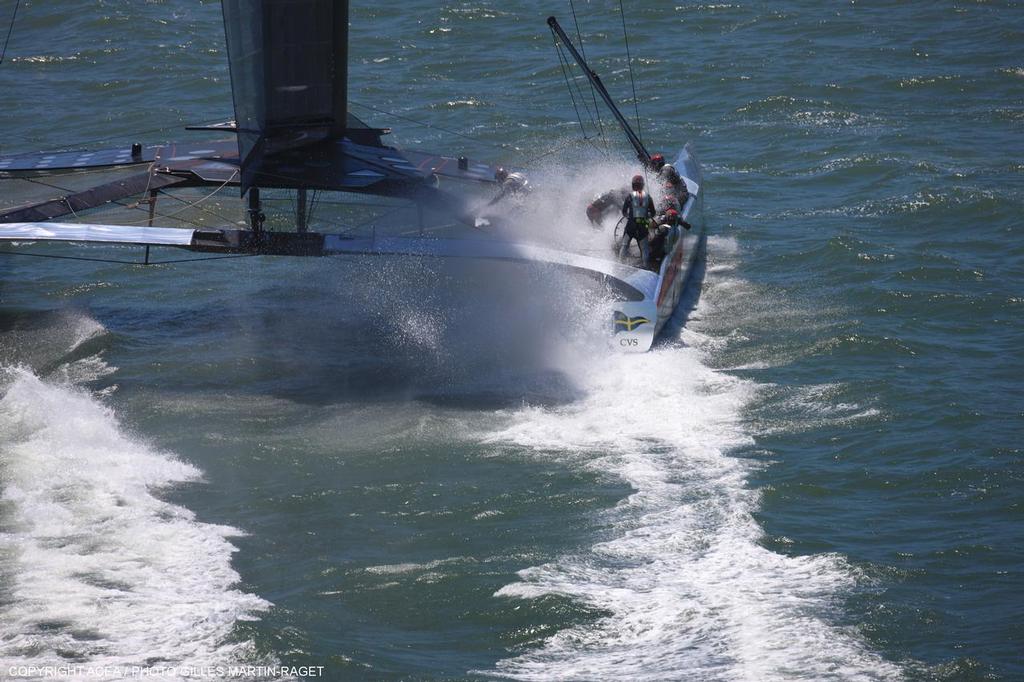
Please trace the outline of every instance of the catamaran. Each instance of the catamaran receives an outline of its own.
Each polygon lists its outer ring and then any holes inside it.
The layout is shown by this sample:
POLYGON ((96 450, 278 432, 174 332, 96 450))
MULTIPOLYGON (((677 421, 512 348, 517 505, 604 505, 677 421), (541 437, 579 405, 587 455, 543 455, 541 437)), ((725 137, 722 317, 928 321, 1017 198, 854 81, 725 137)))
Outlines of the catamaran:
MULTIPOLYGON (((145 147, 137 142, 117 149, 0 155, 0 178, 30 177, 109 168, 135 171, 113 181, 56 198, 0 210, 0 241, 22 250, 40 241, 142 247, 141 264, 153 264, 152 250, 169 247, 218 256, 242 254, 308 256, 357 255, 446 257, 546 263, 599 277, 615 294, 608 312, 613 346, 624 351, 646 352, 674 312, 704 241, 702 172, 691 144, 684 147, 673 161, 689 193, 680 215, 692 228, 675 239, 655 272, 608 255, 573 253, 536 244, 490 239, 433 236, 422 229, 424 210, 448 211, 469 232, 478 223, 465 196, 440 187, 439 177, 479 186, 500 186, 503 173, 497 166, 464 157, 397 148, 383 143, 388 129, 371 127, 348 111, 348 2, 313 0, 299 4, 276 0, 222 0, 235 117, 232 121, 188 128, 234 135, 226 141, 173 143, 145 147), (329 235, 311 230, 309 193, 318 190, 407 200, 415 208, 420 229, 410 236, 356 235, 351 230, 329 235), (247 204, 247 225, 187 228, 153 226, 158 198, 173 189, 238 187, 247 204), (150 208, 146 226, 61 222, 61 218, 138 196, 150 208), (295 191, 294 229, 283 231, 266 228, 260 189, 295 191)), ((552 16, 548 25, 570 52, 623 128, 641 163, 651 164, 651 155, 623 117, 601 81, 552 16)))

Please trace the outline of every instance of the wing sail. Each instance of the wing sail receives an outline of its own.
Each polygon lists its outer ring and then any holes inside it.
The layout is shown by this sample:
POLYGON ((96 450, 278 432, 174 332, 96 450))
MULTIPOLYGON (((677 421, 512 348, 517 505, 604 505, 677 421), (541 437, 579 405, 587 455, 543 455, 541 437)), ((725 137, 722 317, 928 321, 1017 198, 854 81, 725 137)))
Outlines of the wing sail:
POLYGON ((348 0, 223 0, 223 11, 240 155, 242 194, 252 186, 266 159, 278 152, 294 149, 325 140, 343 138, 347 122, 347 60, 348 0))

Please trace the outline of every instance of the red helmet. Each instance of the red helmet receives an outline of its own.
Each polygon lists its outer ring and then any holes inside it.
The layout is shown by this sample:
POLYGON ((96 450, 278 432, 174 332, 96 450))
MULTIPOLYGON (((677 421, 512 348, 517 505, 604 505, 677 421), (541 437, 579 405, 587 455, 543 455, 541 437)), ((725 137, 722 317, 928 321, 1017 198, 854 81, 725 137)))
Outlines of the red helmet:
POLYGON ((666 217, 673 219, 678 219, 679 215, 678 211, 674 208, 669 208, 666 212, 666 217))
POLYGON ((632 181, 632 190, 637 191, 642 190, 644 186, 644 178, 640 174, 633 176, 632 181))
POLYGON ((656 171, 660 171, 660 170, 665 163, 664 155, 660 153, 656 153, 650 157, 651 161, 651 164, 656 171))

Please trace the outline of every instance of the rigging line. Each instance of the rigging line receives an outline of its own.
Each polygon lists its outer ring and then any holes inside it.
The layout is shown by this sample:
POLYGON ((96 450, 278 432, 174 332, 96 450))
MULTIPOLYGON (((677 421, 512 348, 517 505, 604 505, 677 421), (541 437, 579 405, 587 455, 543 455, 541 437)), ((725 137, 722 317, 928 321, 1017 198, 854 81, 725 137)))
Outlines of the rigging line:
MULTIPOLYGON (((339 235, 349 235, 356 231, 367 227, 376 222, 390 217, 398 213, 410 209, 405 205, 395 206, 389 210, 373 216, 361 222, 354 224, 345 224, 338 220, 322 219, 320 222, 340 228, 339 235)), ((330 203, 339 203, 337 202, 327 202, 330 203)))
MULTIPOLYGON (((201 211, 219 219, 229 224, 234 224, 238 222, 235 218, 222 214, 200 205, 196 204, 191 204, 196 208, 201 211)), ((189 203, 188 200, 182 198, 163 189, 157 190, 160 195, 182 203, 189 203)), ((193 222, 190 224, 199 224, 193 222)), ((158 215, 162 214, 154 214, 158 215)))
MULTIPOLYGON (((369 208, 391 209, 397 206, 393 203, 374 203, 355 201, 333 201, 316 198, 316 206, 347 206, 369 208)), ((287 201, 288 199, 284 198, 266 197, 261 198, 264 204, 287 201)), ((319 194, 322 190, 314 190, 319 194)), ((282 209, 272 209, 280 211, 282 209)))
POLYGON ((435 125, 431 123, 415 119, 399 114, 349 100, 349 103, 373 111, 425 127, 434 129, 466 139, 497 148, 519 151, 515 146, 505 143, 496 143, 435 125))
POLYGON ((14 9, 7 34, 2 51, 0 51, 0 64, 2 64, 6 54, 7 49, 13 29, 16 17, 20 4, 20 0, 16 0, 14 9))
MULTIPOLYGON (((27 177, 17 178, 26 182, 43 186, 64 192, 76 192, 74 190, 33 178, 27 177)), ((145 210, 138 206, 138 202, 135 202, 134 206, 130 204, 121 203, 121 201, 113 200, 104 203, 113 203, 128 209, 132 209, 145 210)), ((72 215, 76 218, 80 218, 71 205, 66 195, 58 199, 67 205, 72 215)), ((87 210, 98 207, 88 207, 87 210)))
POLYGON ((204 257, 181 259, 175 259, 159 261, 151 261, 144 265, 155 265, 168 264, 187 263, 219 260, 243 258, 249 258, 264 255, 257 253, 246 253, 244 254, 235 254, 220 256, 204 257))
MULTIPOLYGON (((189 203, 185 200, 165 192, 165 195, 187 204, 187 205, 176 211, 166 214, 159 214, 164 218, 169 218, 177 215, 191 208, 196 208, 207 212, 225 221, 226 217, 208 210, 200 205, 211 198, 223 189, 227 184, 231 182, 238 173, 237 169, 231 176, 215 189, 207 195, 192 203, 189 203)), ((125 223, 129 225, 138 224, 145 221, 138 221, 131 223, 125 223)), ((138 201, 134 207, 138 207, 138 201)), ((194 224, 192 221, 184 221, 194 224)))
MULTIPOLYGON (((155 162, 151 162, 147 172, 147 185, 141 194, 143 195, 148 194, 152 185, 152 180, 154 176, 154 172, 155 162)), ((129 208, 139 208, 143 200, 140 200, 128 205, 129 208)), ((155 201, 155 196, 151 195, 147 201, 152 205, 152 202, 155 201)), ((68 201, 68 206, 72 211, 73 215, 75 212, 68 201)), ((76 213, 75 217, 78 217, 76 213)))
MULTIPOLYGON (((296 212, 295 199, 293 194, 289 193, 282 196, 274 196, 269 194, 260 197, 264 212, 271 212, 274 216, 290 220, 294 219, 296 212), (280 208, 271 206, 272 203, 288 202, 288 208, 280 208)), ((195 207, 232 224, 238 222, 227 216, 214 212, 197 205, 195 207)), ((289 176, 262 172, 261 175, 286 179, 294 179, 289 176)), ((312 202, 323 203, 314 198, 320 190, 313 190, 314 197, 310 204, 309 214, 312 215, 313 206, 312 202)), ((168 193, 167 196, 187 204, 186 200, 168 193)))
POLYGON ((566 65, 566 60, 564 56, 556 34, 552 28, 552 34, 556 50, 569 93, 584 138, 587 138, 586 130, 579 112, 579 109, 576 103, 576 99, 569 81, 566 65))
MULTIPOLYGON (((603 134, 601 127, 595 120, 595 115, 600 116, 596 103, 596 97, 594 101, 595 108, 592 113, 579 84, 579 77, 573 74, 572 81, 576 88, 576 91, 582 103, 590 121, 599 132, 599 134, 603 134)), ((551 32, 556 38, 555 42, 560 56, 564 56, 563 51, 564 47, 558 40, 552 27, 551 32)), ((565 62, 566 68, 571 69, 571 63, 567 56, 565 62)), ((582 44, 582 39, 580 36, 578 24, 577 25, 577 33, 582 44)), ((594 97, 593 86, 591 83, 592 96, 594 97)), ((582 65, 577 65, 582 69, 582 65)))
MULTIPOLYGON (((627 57, 627 63, 632 87, 633 99, 637 122, 637 137, 643 145, 641 125, 638 105, 638 101, 632 67, 632 62, 629 47, 624 10, 622 0, 619 0, 620 9, 620 13, 622 20, 623 32, 627 57)), ((646 166, 645 168, 645 176, 646 174, 646 166)))
MULTIPOLYGON (((73 190, 32 178, 20 178, 23 180, 30 183, 36 184, 65 192, 73 192, 73 190)), ((130 210, 148 210, 143 208, 136 202, 134 206, 124 203, 118 200, 114 200, 109 202, 130 210)), ((206 226, 180 217, 179 220, 201 228, 206 226)), ((155 216, 168 217, 159 213, 155 213, 155 216)), ((72 213, 78 218, 77 214, 72 209, 72 213)), ((66 200, 66 197, 61 198, 66 200)))
MULTIPOLYGON (((573 0, 569 0, 571 10, 575 26, 580 47, 584 60, 586 59, 585 47, 575 9, 573 0)), ((603 122, 600 115, 600 109, 597 103, 596 92, 592 82, 590 86, 594 108, 597 115, 599 132, 600 137, 604 137, 603 122)))
POLYGON ((152 261, 148 263, 137 261, 131 261, 112 259, 93 258, 77 256, 64 256, 60 255, 0 250, 0 256, 20 256, 91 262, 107 263, 127 265, 155 265, 175 263, 202 262, 200 261, 253 257, 261 254, 235 254, 223 256, 204 257, 185 259, 176 259, 164 261, 152 261))
POLYGON ((566 142, 536 156, 529 158, 521 164, 525 168, 530 166, 539 160, 553 154, 572 146, 581 144, 584 141, 590 141, 588 140, 581 140, 574 138, 566 142))
MULTIPOLYGON (((589 105, 586 103, 586 99, 579 82, 580 77, 575 75, 571 78, 585 110, 587 113, 591 123, 595 128, 599 128, 595 120, 595 114, 591 112, 589 105)), ((567 57, 566 59, 567 66, 570 63, 567 57)), ((564 48, 564 46, 560 46, 560 50, 564 48)), ((573 67, 569 66, 570 70, 573 67)))
MULTIPOLYGON (((594 128, 599 130, 600 128, 595 120, 595 115, 599 116, 599 111, 595 108, 593 113, 586 101, 585 96, 579 83, 579 76, 574 75, 571 79, 575 87, 581 101, 590 121, 594 128)), ((570 59, 564 55, 564 45, 557 41, 559 54, 564 57, 565 68, 571 70, 572 67, 570 59)), ((591 139, 585 135, 584 135, 585 139, 591 139)), ((578 65, 581 70, 582 66, 578 65)))
POLYGON ((78 215, 67 196, 61 198, 65 204, 66 204, 72 215, 76 220, 80 220, 78 215))
MULTIPOLYGON (((197 207, 202 203, 208 200, 218 193, 232 181, 238 173, 237 169, 224 182, 211 192, 198 200, 168 214, 160 214, 162 218, 171 218, 192 208, 197 207)), ((118 223, 121 225, 138 225, 148 221, 148 217, 146 220, 135 221, 126 223, 118 223)), ((136 201, 134 208, 142 208, 136 201)), ((191 221, 184 221, 193 224, 198 224, 191 221)), ((132 208, 130 205, 126 208, 132 208)))
POLYGON ((320 199, 322 194, 320 190, 313 190, 307 215, 307 225, 312 223, 315 212, 319 206, 320 199))
MULTIPOLYGON (((396 206, 393 210, 387 211, 379 215, 374 216, 364 221, 353 226, 349 230, 341 232, 343 234, 348 234, 362 228, 366 228, 376 222, 392 216, 404 211, 408 210, 408 206, 396 206)), ((333 224, 340 226, 340 223, 334 222, 333 224)))
MULTIPOLYGON (((295 202, 295 197, 290 190, 286 190, 287 194, 282 197, 270 197, 272 196, 259 197, 262 204, 264 213, 268 212, 275 216, 293 223, 295 222, 295 218, 298 214, 298 207, 295 202), (288 203, 288 206, 284 208, 277 208, 266 204, 271 202, 288 203)), ((269 173, 262 174, 271 177, 286 177, 284 176, 274 176, 269 173)), ((307 209, 306 216, 310 215, 307 209)))

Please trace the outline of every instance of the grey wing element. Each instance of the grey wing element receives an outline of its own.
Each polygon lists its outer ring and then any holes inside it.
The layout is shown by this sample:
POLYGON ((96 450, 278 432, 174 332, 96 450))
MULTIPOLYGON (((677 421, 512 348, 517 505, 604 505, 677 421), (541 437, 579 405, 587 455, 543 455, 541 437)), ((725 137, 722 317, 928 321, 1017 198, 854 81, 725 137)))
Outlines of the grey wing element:
POLYGON ((90 151, 36 152, 0 156, 0 177, 50 174, 80 170, 133 165, 153 162, 159 146, 140 148, 136 154, 130 146, 121 148, 90 151))
POLYGON ((186 178, 179 176, 144 172, 59 198, 16 207, 8 209, 0 210, 0 223, 14 222, 45 221, 97 207, 147 191, 153 191, 186 182, 186 178))

